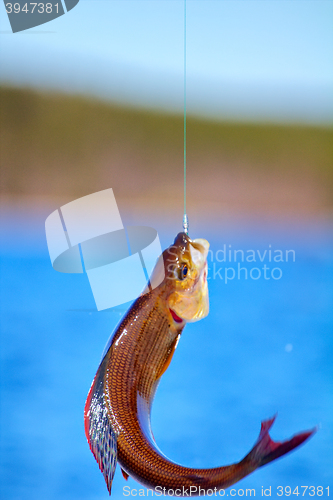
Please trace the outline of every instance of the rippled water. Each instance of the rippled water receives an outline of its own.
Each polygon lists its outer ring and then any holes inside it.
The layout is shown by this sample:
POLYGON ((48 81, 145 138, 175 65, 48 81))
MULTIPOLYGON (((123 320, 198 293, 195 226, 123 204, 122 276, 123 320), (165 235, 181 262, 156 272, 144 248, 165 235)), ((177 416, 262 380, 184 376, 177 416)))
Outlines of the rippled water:
MULTIPOLYGON (((198 224, 196 235, 209 239, 214 254, 226 244, 227 248, 264 251, 270 249, 295 250, 295 262, 277 263, 282 272, 281 279, 235 279, 224 284, 225 267, 237 267, 237 263, 210 262, 210 315, 204 320, 186 327, 171 365, 162 380, 154 403, 152 419, 154 435, 161 450, 171 459, 187 466, 208 467, 223 465, 240 460, 251 448, 258 436, 261 420, 279 412, 271 434, 274 440, 284 440, 299 431, 319 425, 321 429, 310 441, 293 453, 259 470, 236 485, 236 489, 254 488, 257 496, 261 496, 261 488, 272 488, 271 498, 277 498, 277 486, 330 486, 333 495, 333 375, 332 304, 333 252, 332 226, 329 222, 271 225, 254 222, 221 223, 217 228, 198 224)), ((59 274, 52 269, 45 242, 42 216, 30 221, 22 215, 2 221, 7 234, 2 238, 1 255, 1 488, 3 499, 99 499, 108 497, 103 478, 85 440, 83 425, 84 402, 107 339, 123 313, 123 307, 97 313, 86 276, 59 274)), ((123 498, 124 480, 117 469, 112 492, 113 498, 123 498)), ((169 227, 158 228, 164 247, 174 236, 169 227)), ((265 262, 247 263, 248 273, 254 267, 271 266, 266 257, 265 262)), ((131 478, 127 484, 132 488, 142 488, 131 478)))

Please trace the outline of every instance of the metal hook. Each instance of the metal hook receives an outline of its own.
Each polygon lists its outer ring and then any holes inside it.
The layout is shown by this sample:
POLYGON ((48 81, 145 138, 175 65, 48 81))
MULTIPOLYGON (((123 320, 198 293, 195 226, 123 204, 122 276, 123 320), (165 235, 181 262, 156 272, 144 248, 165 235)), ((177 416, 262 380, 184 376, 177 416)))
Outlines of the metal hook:
POLYGON ((188 235, 189 223, 187 214, 184 214, 183 221, 183 228, 186 235, 188 235))

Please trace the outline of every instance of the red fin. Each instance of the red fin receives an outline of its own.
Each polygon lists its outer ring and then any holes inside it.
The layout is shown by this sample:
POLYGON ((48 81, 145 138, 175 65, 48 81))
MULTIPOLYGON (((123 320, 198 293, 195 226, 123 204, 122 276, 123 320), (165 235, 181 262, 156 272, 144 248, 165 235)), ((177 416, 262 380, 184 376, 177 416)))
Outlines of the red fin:
POLYGON ((129 477, 129 473, 128 475, 121 467, 121 471, 123 476, 126 481, 127 481, 129 477))
POLYGON ((308 439, 317 430, 315 429, 297 434, 290 439, 282 442, 276 442, 272 440, 269 434, 269 430, 272 426, 275 420, 276 416, 261 423, 261 430, 257 441, 250 453, 243 459, 250 460, 256 467, 260 467, 278 458, 291 451, 308 439))

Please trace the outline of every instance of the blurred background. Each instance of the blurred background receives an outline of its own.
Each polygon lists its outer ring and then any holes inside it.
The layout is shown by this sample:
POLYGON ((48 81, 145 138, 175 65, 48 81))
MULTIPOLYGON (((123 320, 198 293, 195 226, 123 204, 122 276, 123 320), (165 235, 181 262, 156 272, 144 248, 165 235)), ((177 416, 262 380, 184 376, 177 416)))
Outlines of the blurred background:
MULTIPOLYGON (((333 457, 332 300, 333 254, 332 218, 333 196, 332 133, 333 111, 333 3, 329 1, 286 1, 187 0, 187 210, 190 221, 190 236, 208 238, 214 254, 225 245, 241 250, 294 249, 296 261, 278 263, 283 273, 280 280, 235 279, 227 284, 213 270, 226 264, 210 261, 210 315, 200 323, 187 326, 173 361, 162 380, 153 409, 153 431, 160 449, 173 460, 192 467, 211 467, 239 461, 249 450, 258 436, 260 420, 280 412, 271 436, 280 441, 299 431, 319 425, 321 429, 312 440, 296 452, 242 480, 236 488, 271 488, 275 499, 277 486, 333 486, 331 465, 333 457)), ((97 313, 86 275, 64 275, 52 270, 45 239, 44 224, 48 214, 74 199, 112 187, 125 225, 149 225, 157 229, 164 248, 182 228, 183 198, 183 2, 178 0, 81 0, 74 9, 54 21, 20 33, 12 34, 4 6, 0 8, 1 214, 1 362, 0 490, 4 498, 95 499, 108 497, 102 477, 85 440, 83 425, 83 404, 108 337, 126 309, 126 305, 97 313)), ((123 479, 117 470, 113 490, 114 498, 122 498, 123 479)), ((243 265, 262 268, 261 262, 243 265)), ((130 487, 140 488, 134 481, 129 480, 130 487)))

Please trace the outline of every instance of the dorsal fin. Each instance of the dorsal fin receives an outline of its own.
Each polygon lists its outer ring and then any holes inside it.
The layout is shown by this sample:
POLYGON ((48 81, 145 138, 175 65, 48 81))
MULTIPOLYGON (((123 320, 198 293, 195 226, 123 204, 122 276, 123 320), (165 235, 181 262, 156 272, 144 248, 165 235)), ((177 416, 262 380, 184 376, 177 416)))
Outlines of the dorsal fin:
POLYGON ((86 401, 84 416, 85 422, 85 432, 91 450, 105 479, 109 494, 111 495, 111 488, 117 462, 117 437, 110 424, 106 407, 104 403, 104 383, 105 361, 104 359, 98 370, 93 382, 86 401))

